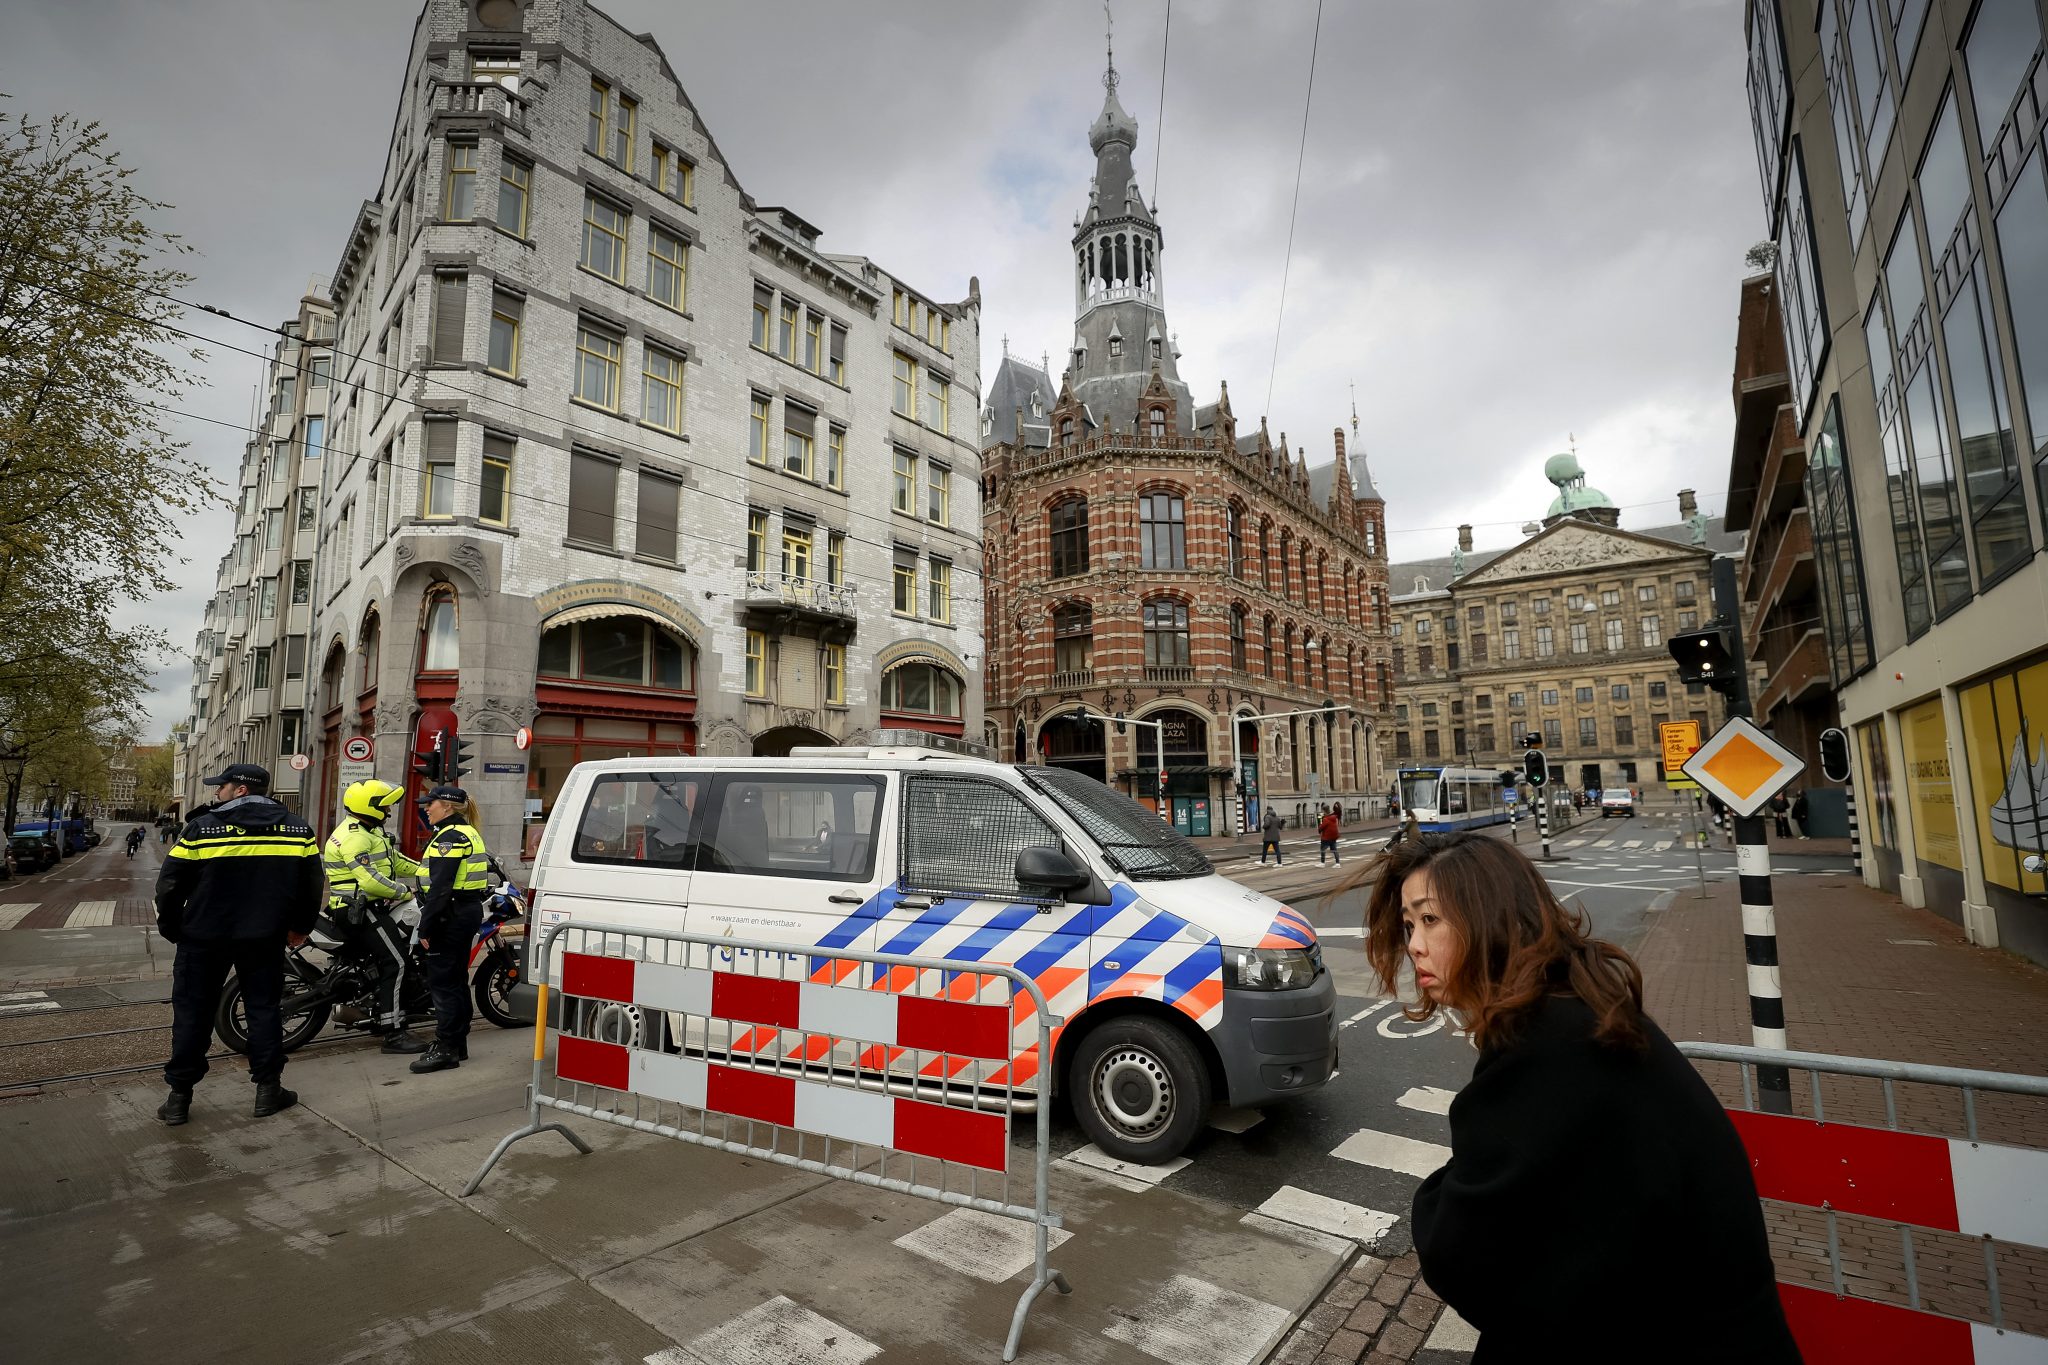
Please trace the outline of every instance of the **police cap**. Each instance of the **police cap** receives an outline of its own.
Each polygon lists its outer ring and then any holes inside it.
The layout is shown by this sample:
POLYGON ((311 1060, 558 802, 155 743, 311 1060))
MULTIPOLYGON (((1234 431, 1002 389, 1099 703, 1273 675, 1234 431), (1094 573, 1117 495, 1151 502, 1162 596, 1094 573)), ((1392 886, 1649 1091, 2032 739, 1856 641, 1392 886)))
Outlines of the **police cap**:
POLYGON ((469 798, 467 792, 458 786, 444 784, 433 787, 419 798, 419 804, 424 805, 439 800, 444 800, 459 806, 465 804, 469 798))
POLYGON ((247 786, 252 793, 267 793, 271 779, 268 770, 261 765, 238 763, 227 766, 220 775, 202 778, 207 787, 216 787, 230 783, 247 786))

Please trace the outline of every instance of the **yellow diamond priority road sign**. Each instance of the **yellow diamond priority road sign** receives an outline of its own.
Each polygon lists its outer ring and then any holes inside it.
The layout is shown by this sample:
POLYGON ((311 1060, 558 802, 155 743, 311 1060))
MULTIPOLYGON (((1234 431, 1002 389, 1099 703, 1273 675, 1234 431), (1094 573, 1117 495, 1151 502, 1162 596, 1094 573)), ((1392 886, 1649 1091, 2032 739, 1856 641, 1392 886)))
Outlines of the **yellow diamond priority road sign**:
POLYGON ((1745 718, 1732 718, 1686 761, 1681 770, 1744 817, 1754 815, 1777 793, 1804 770, 1804 761, 1745 718))

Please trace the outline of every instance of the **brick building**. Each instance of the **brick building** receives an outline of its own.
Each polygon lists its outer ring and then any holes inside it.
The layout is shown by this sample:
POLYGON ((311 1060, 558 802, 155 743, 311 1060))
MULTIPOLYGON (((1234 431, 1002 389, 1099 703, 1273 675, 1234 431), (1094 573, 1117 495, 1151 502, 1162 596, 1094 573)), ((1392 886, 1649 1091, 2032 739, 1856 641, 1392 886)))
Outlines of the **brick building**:
POLYGON ((1679 493, 1680 523, 1635 530, 1619 526, 1619 508, 1587 481, 1575 454, 1553 456, 1545 470, 1559 492, 1527 539, 1506 551, 1474 551, 1470 525, 1459 527, 1458 550, 1450 557, 1391 565, 1393 629, 1391 653, 1396 682, 1392 759, 1397 765, 1438 763, 1498 768, 1519 762, 1525 732, 1541 732, 1556 780, 1575 789, 1627 785, 1653 797, 1663 776, 1657 728, 1666 721, 1696 719, 1707 733, 1726 716, 1703 686, 1682 684, 1666 645, 1669 636, 1699 627, 1713 616, 1708 568, 1715 555, 1740 551, 1742 536, 1712 531, 1689 489, 1679 493))
POLYGON ((528 851, 569 768, 579 761, 638 754, 775 754, 908 726, 957 736, 979 729, 980 597, 968 583, 979 555, 978 285, 948 302, 859 257, 825 251, 817 226, 747 195, 659 47, 580 0, 428 0, 412 39, 386 167, 349 233, 332 285, 337 314, 333 452, 321 472, 312 748, 319 812, 334 811, 345 737, 374 736, 379 775, 395 780, 438 731, 472 741, 467 784, 479 798, 492 847, 528 851))
POLYGON ((1197 406, 1176 371, 1180 352, 1164 315, 1162 230, 1130 170, 1138 125, 1119 103, 1112 66, 1103 112, 1089 132, 1097 170, 1074 236, 1075 338, 1057 386, 1048 369, 1005 354, 983 410, 986 740, 1014 761, 1068 765, 1147 799, 1159 797, 1162 762, 1173 821, 1189 834, 1223 833, 1256 815, 1260 799, 1294 806, 1318 797, 1358 798, 1384 789, 1378 737, 1389 692, 1384 508, 1356 439, 1334 430, 1334 459, 1314 467, 1264 427, 1240 434, 1226 385, 1215 403, 1197 406))

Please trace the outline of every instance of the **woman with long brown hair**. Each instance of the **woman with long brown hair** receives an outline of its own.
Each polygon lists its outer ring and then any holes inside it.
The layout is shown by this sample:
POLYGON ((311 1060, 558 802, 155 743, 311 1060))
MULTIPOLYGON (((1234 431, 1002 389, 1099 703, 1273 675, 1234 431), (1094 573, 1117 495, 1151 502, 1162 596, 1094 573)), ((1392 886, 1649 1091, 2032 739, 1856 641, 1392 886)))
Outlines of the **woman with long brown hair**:
POLYGON ((1797 1362, 1800 1358, 1779 1303, 1761 1210, 1745 1152, 1719 1101, 1642 1008, 1642 973, 1622 949, 1589 936, 1586 920, 1563 907, 1532 862, 1510 843, 1477 833, 1424 834, 1392 846, 1353 885, 1375 876, 1366 910, 1365 951, 1384 989, 1396 994, 1410 969, 1417 998, 1404 1012, 1418 1022, 1448 1010, 1479 1049, 1471 1080, 1451 1104, 1452 1158, 1417 1191, 1412 1210, 1415 1246, 1426 1283, 1482 1334, 1475 1365, 1557 1359, 1581 1362, 1797 1362))

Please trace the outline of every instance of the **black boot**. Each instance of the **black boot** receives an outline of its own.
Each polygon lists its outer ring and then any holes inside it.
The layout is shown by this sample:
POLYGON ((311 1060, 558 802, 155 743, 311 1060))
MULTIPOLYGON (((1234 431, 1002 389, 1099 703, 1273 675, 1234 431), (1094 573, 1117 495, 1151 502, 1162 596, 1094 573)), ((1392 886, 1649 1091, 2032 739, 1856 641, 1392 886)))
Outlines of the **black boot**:
POLYGON ((266 1117, 292 1107, 299 1101, 296 1092, 283 1088, 279 1081, 258 1083, 252 1112, 255 1117, 266 1117))
POLYGON ((456 1055, 459 1061, 466 1061, 470 1059, 468 1055, 466 1038, 456 1044, 456 1055))
POLYGON ((410 1034, 409 1030, 401 1029, 386 1039, 381 1048, 382 1052, 388 1054, 414 1054, 428 1050, 429 1044, 410 1034))
POLYGON ((188 1122, 191 1099, 191 1092, 172 1089, 156 1112, 158 1119, 167 1126, 179 1126, 188 1122))
POLYGON ((461 1064, 459 1050, 447 1046, 437 1040, 419 1057, 411 1063, 410 1071, 416 1074, 424 1074, 456 1068, 461 1064))

